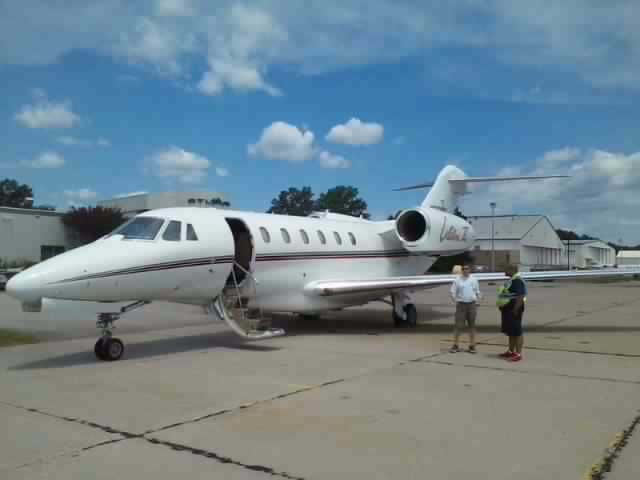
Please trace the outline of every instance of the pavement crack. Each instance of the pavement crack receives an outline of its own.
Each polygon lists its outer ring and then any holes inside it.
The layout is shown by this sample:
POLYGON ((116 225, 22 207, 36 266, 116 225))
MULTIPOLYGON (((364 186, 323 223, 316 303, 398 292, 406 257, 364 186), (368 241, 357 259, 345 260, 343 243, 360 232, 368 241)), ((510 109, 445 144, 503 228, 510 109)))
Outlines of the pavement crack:
POLYGON ((617 434, 615 438, 605 450, 602 459, 592 465, 584 477, 585 480, 603 480, 606 476, 607 473, 611 472, 613 466, 616 460, 620 455, 622 451, 628 443, 636 428, 640 423, 640 412, 631 422, 627 428, 617 434))
MULTIPOLYGON (((614 353, 583 350, 579 350, 556 348, 552 348, 532 346, 526 346, 527 351, 528 350, 546 351, 553 352, 561 352, 583 354, 605 356, 611 357, 630 358, 640 358, 640 354, 614 353)), ((476 342, 480 345, 493 346, 503 346, 504 344, 500 343, 484 342, 476 342)))
POLYGON ((340 383, 347 380, 342 378, 340 379, 332 380, 315 385, 307 386, 288 392, 261 400, 245 403, 233 408, 225 409, 180 422, 175 423, 143 432, 140 436, 144 436, 191 424, 198 423, 202 421, 226 414, 232 413, 250 408, 299 394, 305 392, 322 388, 340 383))
POLYGON ((180 452, 184 452, 214 460, 220 463, 234 465, 249 470, 264 473, 276 477, 294 480, 304 480, 304 478, 291 475, 285 472, 279 472, 270 467, 260 465, 244 463, 208 450, 194 448, 189 446, 168 441, 160 440, 156 438, 147 438, 143 438, 150 443, 156 445, 161 445, 170 448, 175 451, 180 452))
POLYGON ((0 404, 2 404, 25 411, 38 414, 70 423, 73 423, 86 426, 103 431, 105 433, 122 436, 124 439, 141 437, 143 434, 136 434, 104 425, 94 422, 71 417, 58 415, 39 409, 30 407, 26 407, 2 401, 0 401, 0 404))
POLYGON ((585 376, 567 374, 555 373, 551 371, 543 370, 535 371, 485 365, 481 365, 462 363, 440 360, 426 360, 425 363, 449 366, 479 369, 498 371, 502 371, 516 374, 548 376, 581 380, 593 380, 612 383, 636 385, 640 385, 640 381, 632 380, 623 380, 605 377, 585 376))

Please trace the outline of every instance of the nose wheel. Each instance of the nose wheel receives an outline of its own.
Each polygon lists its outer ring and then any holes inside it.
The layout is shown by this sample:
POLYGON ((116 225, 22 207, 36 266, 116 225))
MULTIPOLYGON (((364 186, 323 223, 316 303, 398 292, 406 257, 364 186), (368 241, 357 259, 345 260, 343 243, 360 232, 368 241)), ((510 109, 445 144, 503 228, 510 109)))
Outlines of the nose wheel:
POLYGON ((115 361, 120 359, 124 352, 124 344, 120 339, 113 337, 112 332, 115 327, 114 322, 119 319, 122 314, 150 303, 147 301, 139 301, 121 308, 119 313, 98 313, 97 327, 101 329, 102 334, 95 344, 94 349, 94 353, 99 360, 108 361, 115 361))
POLYGON ((124 343, 118 338, 109 337, 107 338, 102 338, 98 339, 94 347, 94 352, 97 358, 104 361, 114 361, 120 359, 124 352, 124 343))

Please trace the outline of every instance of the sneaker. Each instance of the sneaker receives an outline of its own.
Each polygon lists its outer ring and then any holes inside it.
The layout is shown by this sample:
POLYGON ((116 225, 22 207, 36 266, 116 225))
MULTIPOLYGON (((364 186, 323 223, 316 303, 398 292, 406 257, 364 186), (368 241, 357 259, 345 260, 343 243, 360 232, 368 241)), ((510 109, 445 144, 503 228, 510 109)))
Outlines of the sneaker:
POLYGON ((517 353, 514 353, 510 359, 508 360, 512 362, 517 362, 522 360, 522 355, 517 353))
POLYGON ((512 352, 508 350, 509 351, 504 352, 498 355, 501 357, 507 359, 511 358, 514 354, 514 352, 512 352))
POLYGON ((468 348, 468 352, 474 354, 476 353, 476 350, 475 346, 471 346, 468 348))
POLYGON ((458 345, 454 345, 449 349, 449 353, 456 353, 460 351, 458 345))

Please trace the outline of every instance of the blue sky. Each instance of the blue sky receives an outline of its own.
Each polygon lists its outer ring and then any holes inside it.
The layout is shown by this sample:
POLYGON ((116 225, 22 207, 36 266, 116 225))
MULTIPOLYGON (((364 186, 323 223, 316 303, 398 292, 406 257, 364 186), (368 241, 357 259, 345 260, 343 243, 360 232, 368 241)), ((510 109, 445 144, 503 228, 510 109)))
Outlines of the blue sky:
POLYGON ((448 162, 460 166, 468 175, 567 173, 572 179, 480 189, 464 199, 462 209, 467 214, 488 214, 490 200, 498 203, 497 213, 543 213, 558 227, 575 229, 610 240, 640 243, 637 190, 640 185, 640 154, 638 136, 640 73, 640 10, 634 2, 619 2, 604 9, 593 1, 482 2, 470 0, 441 3, 398 1, 255 2, 162 0, 129 3, 105 0, 67 3, 53 7, 46 1, 11 2, 0 17, 0 178, 14 178, 33 187, 36 203, 54 204, 60 209, 128 193, 177 190, 222 191, 236 208, 264 211, 280 190, 308 185, 318 194, 338 184, 357 185, 375 219, 420 202, 425 192, 392 192, 393 188, 432 179, 448 162))

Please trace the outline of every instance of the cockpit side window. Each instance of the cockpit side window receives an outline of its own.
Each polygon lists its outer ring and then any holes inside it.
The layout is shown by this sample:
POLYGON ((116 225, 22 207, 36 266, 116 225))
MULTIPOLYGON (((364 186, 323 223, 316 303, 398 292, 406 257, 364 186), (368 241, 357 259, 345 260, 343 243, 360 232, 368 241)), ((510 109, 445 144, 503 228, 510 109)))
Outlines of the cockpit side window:
POLYGON ((124 239, 154 240, 165 221, 161 218, 151 217, 143 216, 145 217, 137 217, 122 225, 112 232, 109 236, 118 235, 123 235, 124 239))
POLYGON ((167 241, 180 241, 181 237, 181 222, 177 221, 170 221, 162 236, 163 239, 167 241))
POLYGON ((198 238, 194 228, 191 224, 187 224, 187 228, 186 239, 190 241, 198 241, 198 238))

